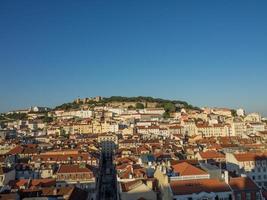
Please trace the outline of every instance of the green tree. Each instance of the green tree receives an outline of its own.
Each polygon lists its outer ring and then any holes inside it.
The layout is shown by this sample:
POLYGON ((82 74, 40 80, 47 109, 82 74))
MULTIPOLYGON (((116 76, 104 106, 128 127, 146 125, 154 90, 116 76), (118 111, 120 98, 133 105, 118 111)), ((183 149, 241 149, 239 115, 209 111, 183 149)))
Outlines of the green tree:
POLYGON ((165 119, 170 118, 170 113, 166 112, 163 113, 163 118, 165 119))
POLYGON ((130 105, 131 106, 128 106, 129 111, 130 110, 134 110, 135 109, 134 106, 130 105))
POLYGON ((136 103, 136 109, 144 109, 144 104, 140 103, 136 103))
POLYGON ((163 107, 164 107, 165 112, 171 113, 169 112, 175 112, 176 108, 174 104, 170 102, 166 102, 168 103, 165 103, 163 107))
POLYGON ((43 120, 43 122, 47 123, 51 123, 53 120, 53 118, 48 116, 45 116, 43 120))
POLYGON ((11 119, 18 120, 23 120, 27 119, 27 114, 25 113, 12 113, 14 114, 10 114, 6 115, 6 117, 11 119))
POLYGON ((231 111, 232 116, 235 117, 237 116, 237 111, 233 109, 231 111))

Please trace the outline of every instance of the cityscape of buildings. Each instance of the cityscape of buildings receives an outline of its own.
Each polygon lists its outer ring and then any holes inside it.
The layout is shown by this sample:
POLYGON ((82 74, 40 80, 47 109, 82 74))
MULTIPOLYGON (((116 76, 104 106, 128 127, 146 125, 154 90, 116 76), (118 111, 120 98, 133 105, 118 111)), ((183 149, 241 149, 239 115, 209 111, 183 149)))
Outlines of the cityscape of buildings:
POLYGON ((267 200, 267 95, 266 91, 267 79, 267 0, 250 1, 221 0, 19 0, 0 0, 0 186, 0 200, 267 200))
POLYGON ((262 200, 267 199, 267 120, 258 113, 247 113, 242 109, 204 107, 199 108, 182 101, 175 101, 145 97, 99 97, 77 99, 72 102, 63 104, 53 108, 34 106, 28 109, 7 112, 0 114, 0 199, 51 200, 61 199, 68 200, 102 200, 106 199, 123 200, 262 200))

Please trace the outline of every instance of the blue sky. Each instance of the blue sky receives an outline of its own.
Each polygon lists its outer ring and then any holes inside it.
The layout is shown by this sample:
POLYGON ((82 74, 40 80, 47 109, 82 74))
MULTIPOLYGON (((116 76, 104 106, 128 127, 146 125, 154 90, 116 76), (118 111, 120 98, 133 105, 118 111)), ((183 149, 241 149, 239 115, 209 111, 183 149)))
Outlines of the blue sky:
POLYGON ((137 96, 141 95, 184 100, 198 106, 226 106, 235 108, 242 107, 249 111, 258 111, 267 116, 267 95, 266 91, 267 81, 267 1, 251 1, 215 0, 192 1, 188 0, 180 1, 135 0, 127 1, 92 0, 88 1, 52 0, 41 1, 27 0, 2 0, 0 4, 0 112, 37 105, 44 106, 53 106, 70 101, 79 96, 82 97, 99 95, 104 96, 118 95, 129 96, 137 96))

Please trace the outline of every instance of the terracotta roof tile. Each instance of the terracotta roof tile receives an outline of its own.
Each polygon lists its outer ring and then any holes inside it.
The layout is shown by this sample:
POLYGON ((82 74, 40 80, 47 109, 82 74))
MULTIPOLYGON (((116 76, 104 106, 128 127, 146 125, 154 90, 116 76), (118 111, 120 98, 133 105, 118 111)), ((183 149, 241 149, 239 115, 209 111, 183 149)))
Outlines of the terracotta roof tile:
POLYGON ((179 173, 180 176, 184 176, 197 175, 204 175, 208 174, 208 173, 186 162, 182 162, 184 163, 175 164, 177 165, 172 165, 172 167, 174 171, 174 172, 179 173))
POLYGON ((135 181, 126 182, 122 182, 121 184, 122 190, 123 192, 127 192, 143 184, 142 180, 133 180, 135 181))
POLYGON ((231 178, 229 184, 232 189, 232 190, 236 191, 251 190, 260 190, 260 188, 248 177, 239 177, 235 178, 231 178))
POLYGON ((176 195, 183 195, 196 193, 197 194, 203 192, 209 192, 207 193, 216 192, 231 192, 231 190, 229 186, 224 182, 222 182, 216 179, 199 179, 197 180, 192 180, 176 181, 172 181, 170 184, 170 186, 175 196, 176 195))
POLYGON ((267 152, 263 153, 254 153, 249 152, 245 153, 242 153, 234 154, 235 158, 240 162, 249 161, 264 160, 266 160, 267 158, 267 152))
POLYGON ((59 168, 57 173, 92 173, 92 171, 86 167, 82 167, 78 165, 61 165, 59 168))
POLYGON ((217 151, 215 151, 209 150, 211 151, 199 152, 200 156, 204 159, 208 159, 221 158, 221 159, 226 157, 225 156, 225 155, 217 151))

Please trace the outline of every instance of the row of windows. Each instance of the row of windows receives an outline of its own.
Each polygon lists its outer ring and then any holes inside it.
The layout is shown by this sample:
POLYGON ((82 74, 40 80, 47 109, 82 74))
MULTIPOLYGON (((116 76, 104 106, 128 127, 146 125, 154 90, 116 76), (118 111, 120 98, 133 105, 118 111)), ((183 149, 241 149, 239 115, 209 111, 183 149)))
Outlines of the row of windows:
POLYGON ((263 161, 259 161, 253 162, 255 161, 248 162, 250 161, 246 162, 243 162, 243 165, 248 166, 256 166, 254 165, 259 166, 264 166, 262 167, 266 166, 267 163, 266 160, 261 160, 263 161))
POLYGON ((252 176, 252 179, 254 180, 258 179, 257 180, 267 179, 267 175, 262 175, 264 176, 259 175, 257 176, 252 176))
POLYGON ((75 180, 78 179, 89 179, 93 177, 91 174, 68 174, 64 175, 58 175, 58 178, 60 179, 64 179, 66 180, 71 179, 75 180))
MULTIPOLYGON (((245 195, 245 200, 251 200, 252 198, 252 196, 250 192, 247 192, 245 195)), ((238 200, 242 200, 242 195, 243 194, 239 193, 236 195, 236 199, 238 200)), ((256 195, 256 200, 260 200, 261 198, 261 196, 259 192, 257 192, 256 195)))
POLYGON ((261 168, 259 167, 258 167, 255 169, 250 170, 253 172, 266 172, 266 167, 261 168))
POLYGON ((267 187, 267 182, 257 182, 257 183, 260 187, 264 187, 262 186, 267 187))

